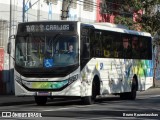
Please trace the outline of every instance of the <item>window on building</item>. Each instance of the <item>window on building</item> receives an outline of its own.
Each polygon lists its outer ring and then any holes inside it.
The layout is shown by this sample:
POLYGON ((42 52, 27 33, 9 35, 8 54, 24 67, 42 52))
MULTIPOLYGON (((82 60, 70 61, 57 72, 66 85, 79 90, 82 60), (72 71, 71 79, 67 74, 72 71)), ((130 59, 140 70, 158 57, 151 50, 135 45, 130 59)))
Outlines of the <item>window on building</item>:
POLYGON ((92 12, 93 10, 93 5, 94 7, 93 0, 85 0, 83 3, 83 8, 84 10, 92 12))
POLYGON ((72 8, 76 9, 77 7, 77 0, 72 0, 71 7, 72 8))

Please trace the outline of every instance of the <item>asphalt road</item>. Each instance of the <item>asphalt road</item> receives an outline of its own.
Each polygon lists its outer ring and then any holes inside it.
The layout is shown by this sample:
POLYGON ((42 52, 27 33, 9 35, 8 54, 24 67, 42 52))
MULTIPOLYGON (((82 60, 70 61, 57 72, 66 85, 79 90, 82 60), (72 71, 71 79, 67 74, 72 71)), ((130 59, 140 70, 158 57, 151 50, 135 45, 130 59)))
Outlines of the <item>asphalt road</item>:
POLYGON ((37 106, 34 102, 28 103, 24 103, 16 105, 17 104, 9 105, 1 105, 0 108, 1 113, 0 114, 2 120, 10 120, 33 119, 37 119, 44 120, 42 119, 51 120, 103 120, 113 119, 115 120, 124 119, 128 120, 129 119, 136 119, 140 120, 149 119, 147 120, 154 119, 160 119, 160 88, 155 88, 157 89, 150 89, 144 92, 138 92, 137 99, 132 101, 133 100, 121 100, 120 101, 119 96, 111 96, 104 98, 98 99, 95 104, 91 105, 85 105, 81 104, 80 100, 72 100, 56 99, 50 102, 48 102, 46 106, 37 106), (2 117, 2 111, 4 116, 8 114, 12 116, 13 117, 2 117), (10 112, 8 113, 5 112, 10 112))

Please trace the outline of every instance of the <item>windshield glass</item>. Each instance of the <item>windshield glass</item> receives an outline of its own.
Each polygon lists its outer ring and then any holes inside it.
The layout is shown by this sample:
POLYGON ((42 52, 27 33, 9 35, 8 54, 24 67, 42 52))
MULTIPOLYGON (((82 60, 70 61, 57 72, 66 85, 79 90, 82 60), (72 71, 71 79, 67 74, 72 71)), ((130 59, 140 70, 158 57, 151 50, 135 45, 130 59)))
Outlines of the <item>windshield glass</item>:
POLYGON ((73 65, 78 63, 78 41, 77 36, 71 35, 65 35, 57 34, 50 36, 45 35, 41 36, 32 35, 30 34, 31 35, 21 37, 19 36, 17 37, 16 46, 16 52, 15 57, 16 65, 26 68, 46 68, 63 67, 73 65))

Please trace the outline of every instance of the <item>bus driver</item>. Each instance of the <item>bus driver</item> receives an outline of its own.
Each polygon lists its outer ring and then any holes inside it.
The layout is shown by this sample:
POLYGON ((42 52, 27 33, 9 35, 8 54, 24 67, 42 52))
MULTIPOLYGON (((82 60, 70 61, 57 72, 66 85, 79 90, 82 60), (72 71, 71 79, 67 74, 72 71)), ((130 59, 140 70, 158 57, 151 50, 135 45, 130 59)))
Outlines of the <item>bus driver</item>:
POLYGON ((73 57, 75 56, 75 52, 73 50, 73 45, 71 44, 69 45, 68 54, 73 57))

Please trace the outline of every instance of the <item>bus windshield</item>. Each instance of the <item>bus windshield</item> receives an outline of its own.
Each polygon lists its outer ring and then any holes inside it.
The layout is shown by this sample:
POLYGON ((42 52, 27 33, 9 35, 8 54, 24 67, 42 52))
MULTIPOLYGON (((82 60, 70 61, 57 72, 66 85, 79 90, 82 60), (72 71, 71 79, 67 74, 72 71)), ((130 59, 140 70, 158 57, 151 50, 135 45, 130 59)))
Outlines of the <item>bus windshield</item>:
POLYGON ((78 63, 78 42, 77 35, 65 35, 61 34, 49 35, 39 35, 29 34, 25 36, 17 36, 16 45, 15 50, 16 48, 15 59, 16 65, 25 68, 43 68, 48 69, 46 68, 63 67, 73 65, 78 63))

